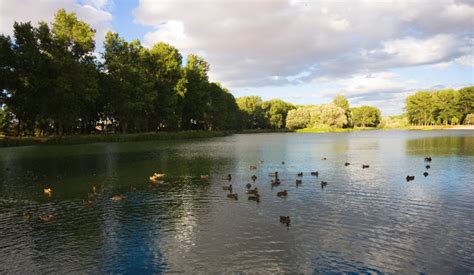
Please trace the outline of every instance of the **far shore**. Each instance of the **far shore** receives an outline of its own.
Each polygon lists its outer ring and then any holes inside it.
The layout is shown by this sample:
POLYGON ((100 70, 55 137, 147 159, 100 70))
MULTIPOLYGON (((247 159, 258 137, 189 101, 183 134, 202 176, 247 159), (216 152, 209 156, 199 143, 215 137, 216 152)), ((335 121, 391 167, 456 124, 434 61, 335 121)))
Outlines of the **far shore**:
POLYGON ((347 128, 343 129, 339 128, 309 128, 292 131, 287 129, 258 129, 238 131, 194 131, 172 132, 147 133, 127 134, 102 134, 80 135, 61 136, 39 137, 24 137, 4 136, 0 134, 0 147, 9 147, 35 145, 69 145, 93 143, 106 142, 123 142, 146 141, 171 140, 208 138, 215 137, 221 137, 236 134, 282 133, 294 132, 299 133, 337 133, 357 131, 386 130, 474 130, 474 125, 458 125, 452 126, 448 125, 446 126, 414 126, 395 128, 379 128, 365 127, 347 128))

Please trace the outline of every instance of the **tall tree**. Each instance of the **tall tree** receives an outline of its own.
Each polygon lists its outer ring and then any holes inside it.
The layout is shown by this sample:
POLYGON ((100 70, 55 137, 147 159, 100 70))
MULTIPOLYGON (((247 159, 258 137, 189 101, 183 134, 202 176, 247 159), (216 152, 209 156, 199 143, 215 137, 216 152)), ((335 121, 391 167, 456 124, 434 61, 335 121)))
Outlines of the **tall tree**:
POLYGON ((352 115, 353 117, 354 125, 361 127, 376 127, 379 125, 381 118, 381 113, 379 109, 375 107, 369 106, 363 106, 359 107, 351 108, 352 115))
POLYGON ((348 100, 342 95, 336 95, 333 99, 333 104, 343 109, 345 113, 347 122, 343 125, 344 128, 351 127, 353 127, 353 121, 351 111, 348 100))

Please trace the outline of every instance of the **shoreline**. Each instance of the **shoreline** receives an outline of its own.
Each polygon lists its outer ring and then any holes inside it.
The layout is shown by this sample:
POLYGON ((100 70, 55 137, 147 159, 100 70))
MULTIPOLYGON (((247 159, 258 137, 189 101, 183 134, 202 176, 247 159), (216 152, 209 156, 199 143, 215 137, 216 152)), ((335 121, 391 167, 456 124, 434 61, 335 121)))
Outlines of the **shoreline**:
POLYGON ((72 145, 93 143, 114 142, 160 141, 161 140, 187 139, 196 139, 228 136, 234 134, 247 134, 278 133, 343 133, 357 131, 388 130, 416 130, 420 131, 441 130, 474 130, 474 125, 458 125, 454 126, 414 126, 395 128, 372 128, 368 127, 346 128, 319 128, 313 129, 307 128, 293 131, 288 129, 253 129, 238 131, 194 131, 172 132, 145 133, 131 134, 104 134, 82 135, 61 136, 41 137, 24 137, 0 136, 0 148, 5 147, 13 147, 37 145, 72 145))

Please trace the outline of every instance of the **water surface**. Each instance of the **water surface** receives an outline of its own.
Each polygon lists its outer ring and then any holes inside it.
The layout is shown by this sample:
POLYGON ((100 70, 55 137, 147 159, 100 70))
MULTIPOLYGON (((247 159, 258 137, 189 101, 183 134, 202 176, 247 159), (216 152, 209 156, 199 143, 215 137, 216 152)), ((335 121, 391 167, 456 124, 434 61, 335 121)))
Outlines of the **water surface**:
POLYGON ((369 131, 351 133, 305 134, 285 133, 236 135, 220 138, 163 142, 105 143, 71 146, 35 146, 0 149, 0 273, 93 272, 117 273, 138 272, 291 272, 315 273, 336 272, 450 273, 467 274, 474 272, 474 137, 471 131, 369 131), (261 202, 247 201, 246 186, 253 174, 258 177, 256 183, 261 195, 261 202), (221 186, 229 184, 223 177, 232 173, 232 184, 240 200, 229 200, 221 186), (165 183, 149 189, 148 177, 155 172, 166 173, 165 183), (283 184, 272 189, 268 173, 278 171, 283 184), (290 215, 292 224, 288 227, 279 222, 279 215, 290 215), (38 215, 54 214, 52 222, 40 222, 38 215), (431 156, 429 175, 425 178, 425 156, 431 156), (114 203, 110 197, 123 193, 127 199, 114 203), (297 172, 303 172, 302 185, 297 187, 295 181, 297 172), (97 187, 100 195, 87 199, 93 186, 97 187), (51 198, 42 194, 45 186, 54 189, 51 198), (288 198, 277 197, 276 192, 288 189, 288 198), (406 175, 415 175, 415 181, 406 183, 406 175), (328 181, 328 186, 321 190, 320 180, 328 181), (309 171, 319 171, 319 178, 310 176, 309 171), (31 221, 24 217, 25 212, 33 213, 31 221), (209 181, 200 180, 200 175, 209 175, 209 181), (370 169, 362 169, 362 164, 370 164, 370 169), (249 170, 249 165, 257 165, 257 170, 249 170), (83 201, 92 200, 90 206, 83 201))

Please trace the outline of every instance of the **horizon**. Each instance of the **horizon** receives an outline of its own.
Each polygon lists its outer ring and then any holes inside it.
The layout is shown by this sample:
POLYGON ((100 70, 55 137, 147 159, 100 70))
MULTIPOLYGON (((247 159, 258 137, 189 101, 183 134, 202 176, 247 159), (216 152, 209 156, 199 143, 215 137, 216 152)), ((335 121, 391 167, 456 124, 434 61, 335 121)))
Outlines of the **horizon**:
POLYGON ((145 47, 149 47, 158 42, 166 42, 178 48, 183 56, 192 53, 200 55, 210 63, 210 79, 223 84, 236 97, 255 95, 267 100, 274 98, 301 105, 329 103, 335 95, 341 94, 347 97, 352 107, 367 105, 378 107, 384 116, 402 114, 405 97, 418 91, 451 88, 456 89, 474 85, 474 34, 472 20, 474 16, 474 5, 466 1, 444 1, 440 3, 421 1, 400 2, 396 5, 386 1, 379 2, 360 1, 355 11, 344 6, 342 2, 310 1, 268 1, 256 3, 201 1, 165 1, 157 3, 153 1, 55 0, 44 3, 33 1, 27 4, 0 0, 0 33, 11 36, 14 21, 22 22, 31 21, 34 26, 40 21, 50 21, 59 8, 76 13, 79 19, 86 21, 96 30, 96 52, 102 52, 105 32, 110 31, 116 32, 128 41, 139 39, 145 47))

